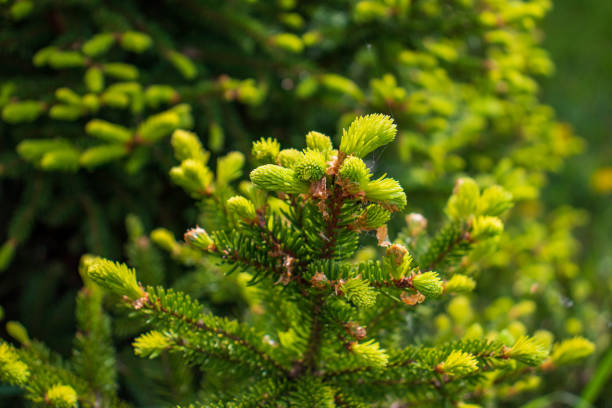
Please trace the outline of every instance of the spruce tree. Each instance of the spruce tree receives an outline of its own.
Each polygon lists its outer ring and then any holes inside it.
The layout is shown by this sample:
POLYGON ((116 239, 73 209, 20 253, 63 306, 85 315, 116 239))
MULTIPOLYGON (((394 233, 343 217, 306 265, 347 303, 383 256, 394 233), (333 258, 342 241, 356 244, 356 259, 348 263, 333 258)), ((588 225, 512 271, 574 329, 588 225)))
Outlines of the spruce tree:
POLYGON ((503 218, 512 205, 511 195, 498 185, 481 190, 471 178, 460 178, 446 206, 447 225, 430 238, 417 215, 411 217, 412 226, 391 239, 386 226, 393 213, 403 210, 409 199, 396 179, 373 174, 363 159, 370 153, 394 140, 397 130, 392 118, 378 113, 357 118, 343 133, 337 150, 328 136, 314 131, 307 134, 304 150, 282 149, 277 141, 268 137, 253 144, 253 154, 260 165, 250 172, 250 183, 241 184, 242 195, 235 195, 231 185, 240 175, 243 161, 223 159, 215 175, 207 165, 208 156, 195 135, 178 129, 171 138, 176 156, 182 162, 170 172, 176 182, 207 207, 207 216, 216 218, 216 229, 208 231, 198 226, 185 232, 185 242, 193 259, 210 257, 231 268, 227 273, 248 272, 262 308, 245 322, 222 318, 205 311, 203 305, 183 292, 158 286, 142 286, 136 271, 124 264, 93 256, 83 258, 81 272, 86 286, 78 297, 77 316, 80 327, 72 360, 64 362, 36 341, 30 340, 24 329, 15 324, 12 335, 22 343, 21 349, 1 343, 0 364, 2 379, 25 389, 30 400, 53 407, 124 406, 117 398, 113 351, 109 344, 109 322, 101 307, 104 295, 134 318, 144 320, 149 330, 132 341, 135 355, 153 359, 169 353, 202 370, 201 385, 183 406, 230 407, 268 406, 307 407, 415 405, 420 406, 471 406, 475 403, 492 403, 511 388, 527 387, 540 373, 579 360, 593 351, 592 343, 579 337, 552 345, 552 338, 543 332, 510 340, 502 336, 487 338, 478 333, 438 344, 425 327, 409 329, 404 323, 427 304, 434 305, 474 289, 474 279, 456 272, 455 266, 477 248, 494 246, 503 230, 503 218), (368 260, 358 254, 360 243, 370 230, 377 250, 368 260))
MULTIPOLYGON (((260 169, 254 176, 275 182, 276 189, 290 195, 317 194, 303 189, 323 166, 319 153, 291 149, 304 146, 303 132, 309 128, 340 135, 358 117, 378 111, 392 116, 400 128, 393 147, 379 149, 365 161, 370 172, 393 174, 409 198, 402 211, 400 190, 394 191, 392 207, 380 206, 380 188, 395 187, 387 178, 359 178, 364 171, 359 161, 348 157, 353 180, 369 204, 354 222, 362 233, 354 260, 374 262, 372 222, 389 222, 390 235, 410 251, 422 274, 437 271, 446 288, 457 287, 457 295, 432 302, 431 297, 403 316, 386 295, 377 293, 375 309, 382 305, 385 315, 376 321, 383 333, 399 331, 432 348, 457 339, 495 339, 509 348, 529 332, 541 339, 584 336, 607 345, 608 321, 593 293, 598 284, 581 276, 577 256, 581 246, 572 231, 586 222, 586 213, 566 207, 549 209, 541 198, 549 176, 582 147, 582 141, 540 101, 538 79, 552 73, 553 65, 540 44, 539 22, 552 6, 549 0, 242 1, 183 0, 150 4, 120 1, 53 1, 8 0, 0 3, 0 119, 0 171, 2 195, 0 217, 0 296, 8 314, 66 355, 71 299, 78 284, 73 266, 83 252, 127 261, 144 287, 163 285, 185 293, 216 314, 262 325, 259 286, 247 286, 254 273, 226 265, 173 238, 188 222, 200 225, 214 238, 217 231, 248 231, 236 214, 247 214, 265 208, 289 211, 281 201, 254 196, 248 184, 237 184, 253 139, 252 162, 284 166, 276 176, 298 173, 303 183, 289 184, 260 169), (460 214, 456 204, 446 204, 453 188, 477 201, 499 196, 512 197, 515 208, 500 215, 460 214), (466 223, 487 235, 500 229, 498 220, 502 218, 504 231, 478 243, 465 239, 466 223), (186 190, 198 203, 194 208, 169 181, 186 190), (189 131, 195 131, 205 141, 206 151, 189 131), (301 158, 308 161, 295 170, 291 164, 301 158)), ((102 344, 116 343, 120 387, 137 406, 162 402, 190 403, 202 378, 175 354, 163 352, 159 360, 135 361, 125 349, 126 338, 137 335, 145 323, 111 307, 116 303, 111 296, 106 299, 113 312, 113 329, 96 329, 94 337, 102 344)), ((480 388, 505 401, 526 393, 581 386, 582 371, 566 375, 508 379, 507 386, 480 388)), ((355 157, 375 146, 348 139, 336 147, 355 157)), ((310 132, 305 141, 310 150, 333 150, 320 133, 310 132)), ((79 333, 88 332, 82 302, 77 301, 79 333)), ((25 345, 24 340, 22 326, 9 322, 8 333, 25 345)), ((393 350, 407 345, 381 339, 381 348, 393 350)), ((100 365, 95 362, 71 375, 80 376, 100 365)), ((416 292, 398 299, 414 302, 420 299, 416 292)), ((90 392, 70 382, 79 397, 90 392)), ((115 378, 107 378, 105 389, 114 389, 115 378)))

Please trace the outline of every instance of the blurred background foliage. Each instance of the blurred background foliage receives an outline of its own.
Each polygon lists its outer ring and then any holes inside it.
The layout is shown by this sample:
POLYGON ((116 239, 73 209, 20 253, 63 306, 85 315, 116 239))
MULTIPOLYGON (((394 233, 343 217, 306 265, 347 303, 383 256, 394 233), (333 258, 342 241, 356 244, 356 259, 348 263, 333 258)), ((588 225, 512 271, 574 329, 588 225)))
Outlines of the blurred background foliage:
MULTIPOLYGON (((612 3, 589 0, 578 2, 570 0, 555 0, 553 9, 544 21, 542 28, 545 34, 543 45, 551 54, 556 66, 555 74, 542 82, 543 99, 555 108, 559 116, 571 123, 575 130, 587 143, 585 152, 567 160, 563 169, 551 178, 551 182, 543 194, 550 206, 566 204, 589 211, 589 219, 586 225, 577 231, 581 246, 580 261, 581 275, 590 281, 600 283, 593 286, 591 296, 602 299, 600 312, 607 315, 608 331, 612 331, 612 322, 610 318, 612 281, 612 146, 609 138, 612 127, 612 59, 609 52, 602 52, 612 46, 612 26, 608 23, 612 12, 612 3)), ((593 370, 600 368, 583 393, 591 395, 601 391, 600 397, 595 405, 603 407, 609 404, 612 367, 612 349, 609 344, 598 351, 600 358, 591 361, 593 370)))
MULTIPOLYGON (((482 252, 471 273, 477 275, 476 297, 461 297, 436 309, 425 309, 414 321, 434 326, 437 341, 468 335, 502 336, 510 341, 527 330, 549 329, 560 339, 582 334, 597 343, 597 354, 572 372, 551 373, 538 384, 519 384, 506 392, 511 406, 572 406, 585 388, 600 407, 612 396, 604 383, 612 362, 604 357, 610 345, 611 236, 612 226, 612 145, 609 140, 612 87, 610 47, 612 7, 608 2, 555 0, 551 12, 547 1, 488 1, 485 12, 469 1, 410 1, 331 1, 321 5, 292 2, 232 2, 164 1, 154 8, 128 2, 67 1, 43 1, 28 10, 26 0, 4 0, 3 21, 12 21, 0 30, 1 79, 0 106, 7 107, 20 98, 44 102, 37 115, 52 117, 14 125, 9 110, 0 126, 1 238, 17 249, 13 260, 2 259, 5 270, 0 277, 0 301, 8 320, 20 320, 34 337, 67 355, 74 329, 74 297, 81 284, 76 270, 84 251, 119 259, 123 255, 154 283, 165 282, 199 297, 215 312, 240 317, 244 310, 255 307, 240 277, 224 280, 213 265, 194 265, 170 232, 178 236, 198 219, 199 209, 169 180, 168 171, 175 163, 166 138, 174 127, 194 127, 215 160, 232 149, 248 154, 251 141, 263 136, 276 137, 287 146, 302 139, 305 130, 316 129, 333 135, 360 113, 378 111, 392 114, 400 126, 399 147, 375 157, 370 164, 399 177, 408 194, 410 210, 422 212, 434 230, 440 224, 439 213, 458 176, 473 175, 483 187, 499 182, 518 199, 497 254, 482 252), (84 134, 92 115, 143 132, 143 122, 178 105, 178 101, 192 106, 180 121, 129 152, 96 152, 99 141, 84 134), (51 68, 31 65, 35 53, 53 42, 77 54, 84 41, 105 30, 146 32, 151 40, 115 38, 118 46, 84 64, 72 54, 49 59, 51 68), (22 141, 60 136, 75 144, 47 158, 15 152, 22 141), (101 68, 107 82, 100 87, 90 68, 101 68), (71 83, 78 97, 56 89, 71 83), (132 68, 111 64, 127 61, 132 68), (156 83, 171 87, 151 89, 156 83)), ((121 353, 123 385, 134 400, 146 405, 173 398, 147 392, 155 383, 174 382, 176 398, 190 391, 177 385, 192 374, 169 361, 162 362, 177 375, 163 380, 158 362, 143 362, 132 357, 127 338, 139 328, 117 319, 115 328, 121 353)), ((402 217, 396 217, 395 233, 405 227, 402 217)), ((15 391, 3 387, 4 396, 15 391)))
POLYGON ((607 20, 612 14, 612 3, 607 2, 601 3, 589 0, 579 3, 567 0, 556 0, 554 9, 544 21, 543 28, 545 32, 544 47, 550 51, 556 65, 555 75, 543 82, 543 99, 555 108, 559 116, 571 123, 575 130, 588 144, 584 153, 568 159, 562 171, 553 177, 545 195, 547 201, 553 205, 567 204, 588 210, 590 214, 588 226, 580 230, 582 244, 583 271, 592 278, 609 282, 606 290, 610 290, 610 270, 612 266, 612 252, 610 242, 612 227, 612 147, 609 135, 612 128, 612 78, 609 73, 612 69, 612 60, 608 53, 602 51, 611 45, 612 29, 607 20))

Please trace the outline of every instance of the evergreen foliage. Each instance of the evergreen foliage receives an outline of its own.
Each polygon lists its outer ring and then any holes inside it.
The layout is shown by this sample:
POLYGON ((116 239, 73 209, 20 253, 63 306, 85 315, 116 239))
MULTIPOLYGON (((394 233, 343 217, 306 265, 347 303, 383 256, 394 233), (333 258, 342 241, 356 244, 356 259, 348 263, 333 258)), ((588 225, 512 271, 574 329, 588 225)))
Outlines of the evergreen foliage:
MULTIPOLYGON (((202 201, 214 200, 216 205, 204 214, 211 216, 227 213, 210 233, 198 226, 184 235, 193 261, 210 258, 248 275, 250 284, 256 286, 260 311, 247 323, 210 314, 199 301, 176 289, 140 285, 134 271, 123 264, 95 257, 83 257, 81 270, 85 285, 76 307, 80 330, 76 337, 74 358, 65 364, 39 343, 30 340, 24 330, 13 330, 23 346, 19 349, 2 342, 2 379, 26 389, 29 400, 59 407, 123 405, 117 398, 113 348, 108 345, 108 318, 102 310, 102 289, 148 329, 133 341, 134 354, 151 360, 168 354, 200 370, 207 385, 187 397, 181 406, 289 406, 293 407, 376 406, 394 401, 425 406, 440 406, 494 401, 504 395, 503 389, 526 373, 534 374, 574 362, 593 352, 593 344, 582 337, 556 344, 551 354, 551 339, 546 336, 478 336, 437 344, 409 339, 400 323, 425 305, 454 295, 444 291, 455 271, 458 250, 465 257, 482 245, 494 245, 503 231, 501 217, 511 205, 511 196, 497 185, 482 193, 472 179, 460 179, 448 202, 449 223, 424 247, 414 240, 426 239, 425 235, 388 240, 386 223, 375 228, 380 259, 356 260, 359 239, 369 228, 362 220, 373 202, 393 213, 401 209, 397 197, 405 192, 385 187, 396 180, 384 176, 364 186, 340 175, 343 162, 354 156, 325 143, 327 161, 322 161, 323 171, 305 180, 300 173, 276 164, 263 164, 250 173, 252 185, 241 185, 248 197, 228 196, 228 180, 206 167, 203 151, 194 136, 176 131, 175 154, 186 162, 196 162, 210 177, 206 185, 196 187, 202 201), (381 321, 381 314, 393 310, 393 314, 381 321)), ((356 119, 342 137, 340 146, 351 146, 351 151, 365 152, 364 141, 380 145, 391 142, 384 130, 396 128, 389 116, 376 115, 356 119)), ((178 243, 161 230, 156 239, 171 251, 178 243)), ((473 282, 464 277, 454 282, 454 288, 473 289, 473 282)), ((311 162, 307 147, 293 166, 311 162)), ((264 140, 254 147, 278 145, 274 140, 264 140)), ((266 157, 278 162, 279 148, 266 157)), ((182 185, 193 196, 193 185, 182 185)), ((240 160, 230 172, 239 172, 240 160)))
POLYGON ((117 395, 136 406, 248 406, 255 402, 293 406, 386 406, 397 400, 424 406, 519 403, 537 392, 578 386, 584 374, 552 376, 594 351, 590 338, 606 349, 609 328, 593 293, 596 285, 581 276, 573 230, 586 222, 586 213, 567 207, 548 209, 540 198, 549 174, 582 149, 582 141, 539 100, 538 79, 554 69, 540 42, 538 23, 552 5, 549 0, 246 1, 186 0, 149 4, 129 2, 0 0, 0 147, 1 208, 0 295, 11 319, 18 318, 62 353, 53 353, 12 321, 6 331, 22 347, 0 343, 0 379, 39 405, 62 406, 123 406, 117 395), (86 251, 108 259, 82 258, 83 289, 77 294, 75 347, 69 358, 68 339, 76 260, 86 251), (248 182, 240 181, 249 158, 255 166, 248 182), (197 224, 178 242, 173 232, 197 224), (195 209, 170 181, 198 203, 195 209), (135 359, 125 344, 134 339, 135 359), (109 260, 125 256, 129 265, 109 260))

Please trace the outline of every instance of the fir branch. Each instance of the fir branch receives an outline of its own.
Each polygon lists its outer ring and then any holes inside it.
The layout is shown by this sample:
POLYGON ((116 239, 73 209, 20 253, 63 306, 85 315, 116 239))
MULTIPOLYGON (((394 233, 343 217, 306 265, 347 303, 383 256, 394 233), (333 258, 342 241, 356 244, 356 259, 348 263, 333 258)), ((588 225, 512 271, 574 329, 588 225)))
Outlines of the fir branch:
POLYGON ((306 351, 299 366, 294 370, 292 370, 292 374, 299 376, 304 369, 309 373, 313 373, 317 370, 318 356, 321 348, 322 338, 323 322, 321 318, 321 312, 324 305, 324 299, 320 296, 313 299, 311 318, 311 326, 306 351))
POLYGON ((422 269, 428 271, 438 269, 442 263, 449 261, 451 257, 456 257, 463 254, 471 242, 470 236, 467 229, 463 226, 455 223, 451 223, 440 231, 436 236, 422 259, 421 264, 426 266, 422 269))
POLYGON ((229 353, 223 353, 221 348, 217 349, 205 348, 198 344, 197 343, 197 337, 193 335, 187 337, 173 336, 173 341, 168 348, 171 351, 179 353, 189 361, 189 360, 197 362, 203 367, 207 365, 209 358, 220 360, 224 362, 229 363, 228 368, 236 369, 236 366, 246 366, 255 369, 259 367, 251 361, 232 357, 229 353))
POLYGON ((265 218, 261 212, 257 215, 257 225, 261 233, 261 237, 270 249, 269 254, 273 257, 278 258, 282 266, 282 271, 277 282, 281 282, 286 285, 288 284, 290 280, 296 280, 300 283, 302 283, 302 271, 305 265, 304 261, 299 259, 297 255, 292 250, 288 248, 284 242, 278 239, 273 232, 268 229, 265 218), (294 275, 294 269, 296 273, 294 275))
MULTIPOLYGON (((165 293, 162 289, 146 288, 149 295, 143 305, 143 311, 149 310, 158 313, 154 314, 161 319, 159 323, 163 326, 165 322, 170 323, 174 321, 178 321, 186 324, 194 330, 206 332, 229 339, 235 344, 243 347, 256 355, 263 363, 271 366, 282 373, 287 373, 287 370, 283 367, 268 354, 258 348, 248 340, 223 328, 226 323, 219 319, 212 316, 206 316, 197 312, 199 308, 198 304, 185 295, 182 299, 178 298, 179 306, 181 301, 184 302, 184 307, 191 312, 184 313, 179 310, 174 309, 165 301, 169 296, 172 300, 173 294, 172 292, 165 293), (215 327, 207 322, 214 323, 215 327)), ((174 303, 171 299, 170 302, 174 303)))
POLYGON ((340 220, 340 214, 343 203, 343 195, 338 193, 339 187, 335 185, 332 189, 331 197, 329 197, 326 203, 328 210, 328 215, 327 224, 324 236, 325 240, 325 243, 322 249, 321 258, 328 259, 333 256, 336 244, 337 236, 337 231, 340 220))
POLYGON ((244 237, 239 237, 234 234, 231 236, 221 233, 216 233, 215 238, 216 244, 211 254, 217 255, 222 261, 231 265, 236 264, 240 265, 246 270, 252 270, 264 276, 273 276, 277 279, 282 278, 285 272, 283 265, 282 259, 278 257, 273 257, 266 251, 262 252, 257 250, 257 244, 248 238, 244 237))

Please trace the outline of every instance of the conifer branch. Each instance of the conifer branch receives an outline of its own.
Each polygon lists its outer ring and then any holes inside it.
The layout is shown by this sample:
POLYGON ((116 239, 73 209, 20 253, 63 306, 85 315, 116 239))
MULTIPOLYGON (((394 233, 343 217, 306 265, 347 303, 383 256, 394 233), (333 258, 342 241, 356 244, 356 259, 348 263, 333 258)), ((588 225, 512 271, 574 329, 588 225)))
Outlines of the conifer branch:
MULTIPOLYGON (((315 297, 313 300, 313 306, 311 316, 312 321, 306 351, 302 359, 302 367, 309 373, 314 373, 317 369, 317 362, 322 340, 323 323, 321 317, 321 311, 324 306, 324 301, 322 297, 315 297)), ((297 369, 299 375, 301 370, 302 369, 297 369)))
POLYGON ((327 205, 328 209, 328 216, 326 229, 324 235, 325 243, 322 249, 321 257, 324 259, 328 259, 333 257, 336 245, 338 225, 340 221, 340 214, 343 203, 343 195, 338 191, 339 189, 337 185, 333 185, 331 192, 331 197, 328 198, 329 204, 327 205))
POLYGON ((469 244, 470 240, 466 230, 465 229, 455 225, 449 225, 440 232, 433 241, 429 250, 424 256, 423 264, 427 265, 423 268, 426 270, 436 270, 442 263, 446 261, 448 257, 454 255, 455 251, 463 249, 461 244, 469 244))
MULTIPOLYGON (((225 323, 211 316, 195 315, 192 313, 183 313, 168 306, 162 299, 169 295, 171 297, 171 293, 164 294, 160 289, 149 288, 145 301, 142 305, 143 311, 149 310, 154 312, 158 312, 157 316, 161 317, 159 324, 164 325, 173 321, 178 321, 186 324, 194 330, 206 332, 231 340, 234 344, 245 348, 256 355, 262 363, 269 365, 281 372, 288 371, 278 363, 269 355, 258 348, 248 340, 226 330, 222 328, 225 323), (206 321, 214 322, 216 327, 206 323, 206 321), (152 298, 147 295, 156 291, 152 298)), ((193 303, 189 306, 191 310, 197 310, 197 303, 193 303)), ((185 302, 190 302, 190 300, 185 297, 185 302)), ((140 307, 139 303, 136 307, 140 307)))

